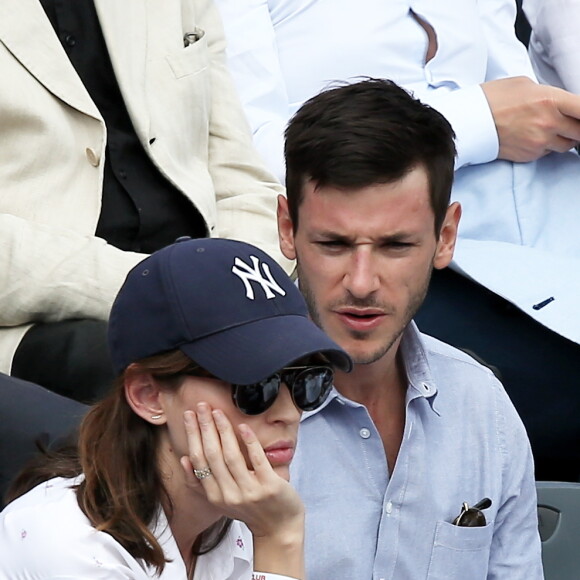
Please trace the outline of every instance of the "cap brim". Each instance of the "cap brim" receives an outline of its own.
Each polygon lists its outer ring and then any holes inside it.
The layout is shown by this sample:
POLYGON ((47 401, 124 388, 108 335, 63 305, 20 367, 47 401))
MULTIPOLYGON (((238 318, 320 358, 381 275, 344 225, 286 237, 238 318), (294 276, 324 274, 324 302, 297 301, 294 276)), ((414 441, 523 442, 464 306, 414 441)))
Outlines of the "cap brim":
POLYGON ((205 369, 217 377, 229 383, 244 384, 259 382, 297 359, 317 353, 323 354, 332 365, 346 372, 352 370, 352 361, 348 355, 308 318, 298 315, 281 315, 276 317, 264 319, 234 327, 180 346, 180 350, 205 369))

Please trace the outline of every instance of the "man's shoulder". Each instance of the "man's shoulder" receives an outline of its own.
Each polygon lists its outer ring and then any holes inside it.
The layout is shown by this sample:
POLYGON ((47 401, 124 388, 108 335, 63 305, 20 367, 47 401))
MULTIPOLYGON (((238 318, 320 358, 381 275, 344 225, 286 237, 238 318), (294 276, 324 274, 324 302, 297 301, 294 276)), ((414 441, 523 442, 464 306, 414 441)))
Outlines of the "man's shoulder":
POLYGON ((518 420, 516 412, 495 368, 479 358, 476 353, 456 348, 433 337, 420 333, 420 339, 425 360, 429 375, 437 394, 435 406, 442 410, 446 410, 448 415, 453 413, 452 409, 478 407, 481 413, 489 412, 495 417, 511 423, 518 420))
POLYGON ((420 333, 420 336, 429 367, 434 374, 435 381, 439 378, 444 380, 457 374, 466 379, 487 382, 499 383, 498 371, 493 365, 485 361, 474 352, 467 349, 460 349, 424 333, 420 333))

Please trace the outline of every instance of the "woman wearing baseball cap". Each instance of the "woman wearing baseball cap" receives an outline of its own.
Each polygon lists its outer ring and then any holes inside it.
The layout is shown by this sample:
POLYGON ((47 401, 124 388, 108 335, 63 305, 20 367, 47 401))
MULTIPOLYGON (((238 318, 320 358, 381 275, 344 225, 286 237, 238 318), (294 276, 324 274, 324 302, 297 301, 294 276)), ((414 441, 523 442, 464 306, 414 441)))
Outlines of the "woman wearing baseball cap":
POLYGON ((304 577, 303 548, 304 511, 301 501, 288 482, 288 468, 294 451, 300 414, 322 405, 332 385, 332 367, 350 371, 350 358, 310 321, 300 291, 273 260, 255 247, 226 239, 182 240, 148 257, 130 272, 112 308, 109 325, 110 350, 118 378, 109 396, 91 408, 80 428, 79 447, 69 454, 47 457, 42 465, 31 466, 13 485, 13 500, 0 515, 0 577, 15 580, 48 578, 241 580, 304 577))

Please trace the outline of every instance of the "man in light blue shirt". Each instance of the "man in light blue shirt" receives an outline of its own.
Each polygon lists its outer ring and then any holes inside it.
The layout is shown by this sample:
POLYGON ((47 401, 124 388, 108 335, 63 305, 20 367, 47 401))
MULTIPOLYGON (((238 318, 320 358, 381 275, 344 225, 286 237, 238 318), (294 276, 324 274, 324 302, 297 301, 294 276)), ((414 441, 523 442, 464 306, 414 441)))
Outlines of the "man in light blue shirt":
POLYGON ((287 199, 279 198, 279 227, 282 253, 297 260, 299 281, 314 320, 355 360, 353 373, 336 373, 334 393, 320 410, 305 414, 291 477, 305 501, 307 512, 307 572, 311 580, 416 580, 420 579, 471 580, 534 580, 543 578, 532 457, 525 430, 502 386, 490 370, 454 348, 421 334, 411 319, 425 298, 432 270, 446 268, 453 256, 461 210, 457 201, 449 205, 455 152, 452 129, 443 116, 390 82, 372 79, 323 92, 306 103, 291 121, 286 133, 287 199))

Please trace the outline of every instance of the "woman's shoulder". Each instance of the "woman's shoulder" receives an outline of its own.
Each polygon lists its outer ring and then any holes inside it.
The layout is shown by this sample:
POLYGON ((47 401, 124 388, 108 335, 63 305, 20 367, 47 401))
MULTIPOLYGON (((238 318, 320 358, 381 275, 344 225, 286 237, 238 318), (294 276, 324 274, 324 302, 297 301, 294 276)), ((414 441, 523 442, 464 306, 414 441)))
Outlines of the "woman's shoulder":
POLYGON ((32 524, 43 525, 46 521, 43 516, 55 511, 61 514, 78 511, 82 514, 76 501, 75 489, 81 478, 67 478, 57 477, 41 483, 8 504, 0 514, 0 520, 3 530, 6 525, 10 526, 30 519, 32 524))
POLYGON ((78 505, 75 489, 79 479, 55 478, 40 484, 8 505, 0 514, 0 577, 9 579, 75 577, 98 578, 134 577, 130 575, 122 575, 122 569, 134 569, 146 578, 143 569, 113 537, 95 529, 78 505), (117 569, 121 576, 108 573, 112 568, 117 569))

